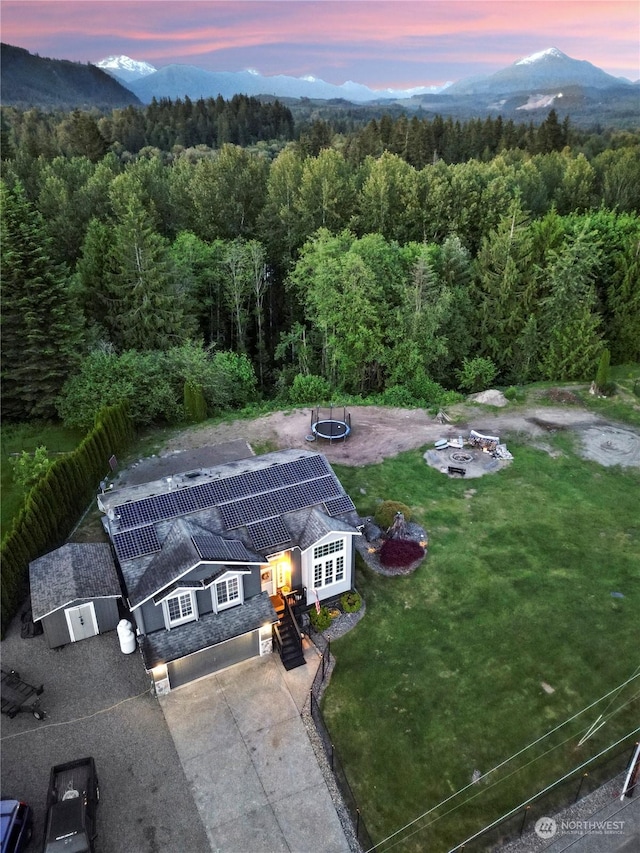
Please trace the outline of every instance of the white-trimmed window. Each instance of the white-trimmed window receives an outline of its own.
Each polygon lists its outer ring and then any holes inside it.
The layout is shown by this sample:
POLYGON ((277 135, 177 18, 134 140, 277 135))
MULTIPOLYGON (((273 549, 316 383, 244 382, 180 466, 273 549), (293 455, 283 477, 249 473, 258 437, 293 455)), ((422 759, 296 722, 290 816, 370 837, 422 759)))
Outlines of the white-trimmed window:
POLYGON ((165 621, 168 628, 174 627, 183 623, 196 620, 198 616, 196 601, 193 593, 189 591, 184 591, 166 599, 163 603, 165 612, 165 621))
POLYGON ((313 551, 313 588, 318 589, 344 580, 346 559, 344 538, 315 547, 313 551))
POLYGON ((242 584, 239 576, 233 575, 215 583, 213 591, 215 609, 218 611, 242 603, 242 584))

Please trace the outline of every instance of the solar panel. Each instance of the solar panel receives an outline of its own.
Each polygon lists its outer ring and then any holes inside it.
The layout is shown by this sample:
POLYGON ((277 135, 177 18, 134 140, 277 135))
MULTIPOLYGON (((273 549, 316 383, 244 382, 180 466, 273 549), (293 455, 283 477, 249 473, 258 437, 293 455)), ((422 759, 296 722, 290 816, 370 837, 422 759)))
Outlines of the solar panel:
POLYGON ((114 535, 113 542, 116 553, 120 561, 124 561, 136 557, 156 552, 160 550, 160 546, 154 526, 149 526, 136 528, 132 530, 122 532, 114 535))
POLYGON ((331 516, 335 516, 342 513, 351 511, 356 509, 351 499, 348 495, 343 495, 339 497, 330 499, 325 501, 325 506, 329 515, 331 516))
POLYGON ((273 511, 286 512, 312 505, 339 494, 327 462, 321 455, 314 455, 216 480, 185 487, 118 506, 115 510, 118 517, 118 526, 121 530, 133 528, 176 517, 219 505, 227 528, 232 529, 237 526, 273 516, 273 511), (236 508, 225 511, 222 507, 237 504, 236 508), (248 515, 242 516, 242 510, 246 508, 248 515))
POLYGON ((268 493, 251 496, 220 505, 219 509, 224 523, 228 530, 272 517, 275 511, 280 514, 293 511, 324 502, 326 499, 340 496, 341 489, 330 475, 318 479, 283 487, 268 493))
POLYGON ((275 517, 259 521, 248 526, 248 531, 254 547, 258 550, 269 547, 286 543, 290 541, 290 535, 280 516, 275 517))
POLYGON ((228 555, 224 546, 224 541, 221 537, 213 535, 198 535, 191 538, 202 559, 207 560, 225 560, 228 555))

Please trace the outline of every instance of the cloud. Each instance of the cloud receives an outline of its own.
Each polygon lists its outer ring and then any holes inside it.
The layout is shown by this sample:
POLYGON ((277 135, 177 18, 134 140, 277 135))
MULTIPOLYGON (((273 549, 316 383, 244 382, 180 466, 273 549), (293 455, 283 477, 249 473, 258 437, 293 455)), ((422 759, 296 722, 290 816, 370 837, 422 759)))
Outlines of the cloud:
POLYGON ((620 0, 605 3, 569 0, 398 0, 392 3, 385 0, 256 0, 159 2, 155 0, 78 2, 27 0, 4 0, 3 5, 3 40, 44 55, 85 61, 96 60, 110 53, 125 53, 159 66, 175 62, 197 64, 212 70, 235 70, 251 66, 265 73, 313 74, 338 83, 348 78, 375 85, 413 85, 495 71, 528 54, 554 45, 575 58, 586 59, 614 74, 638 78, 637 31, 640 15, 637 3, 620 0))

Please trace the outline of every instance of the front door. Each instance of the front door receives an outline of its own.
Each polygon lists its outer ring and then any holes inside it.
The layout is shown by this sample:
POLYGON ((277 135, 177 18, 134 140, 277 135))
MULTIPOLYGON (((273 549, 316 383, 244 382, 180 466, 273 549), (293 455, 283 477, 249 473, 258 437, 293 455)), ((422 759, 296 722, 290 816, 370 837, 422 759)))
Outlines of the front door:
POLYGON ((262 568, 261 575, 261 591, 266 591, 270 596, 274 595, 273 572, 272 568, 262 568))
POLYGON ((71 641, 75 642, 98 634, 98 628, 96 619, 94 606, 92 601, 75 607, 66 609, 65 613, 69 630, 71 641))

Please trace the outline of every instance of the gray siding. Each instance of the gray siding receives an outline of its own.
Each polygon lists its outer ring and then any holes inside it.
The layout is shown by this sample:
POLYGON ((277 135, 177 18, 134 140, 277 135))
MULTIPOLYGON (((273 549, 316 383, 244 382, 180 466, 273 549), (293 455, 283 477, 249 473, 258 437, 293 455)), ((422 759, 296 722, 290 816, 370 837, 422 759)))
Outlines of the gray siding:
MULTIPOLYGON (((41 620, 45 637, 49 648, 55 648, 70 643, 71 639, 65 614, 66 609, 87 603, 86 599, 74 601, 45 617, 41 620)), ((119 621, 118 598, 92 598, 98 627, 98 633, 103 633, 115 629, 119 621)))
POLYGON ((116 629, 119 621, 118 598, 102 598, 93 600, 98 628, 100 634, 116 629))
POLYGON ((71 641, 64 611, 64 609, 60 609, 45 617, 41 620, 45 637, 49 648, 55 648, 70 643, 71 641))
POLYGON ((259 655, 259 632, 257 630, 172 662, 167 665, 170 685, 173 689, 247 659, 259 655))
POLYGON ((163 610, 162 604, 155 605, 151 599, 133 612, 134 614, 141 610, 145 633, 151 633, 155 631, 165 629, 163 610))
POLYGON ((251 575, 244 575, 243 579, 244 595, 245 599, 251 598, 261 592, 261 581, 260 577, 261 573, 261 567, 257 566, 251 566, 251 575))
POLYGON ((302 580, 301 557, 301 553, 299 548, 294 548, 290 551, 291 561, 292 589, 300 588, 303 585, 302 580))

